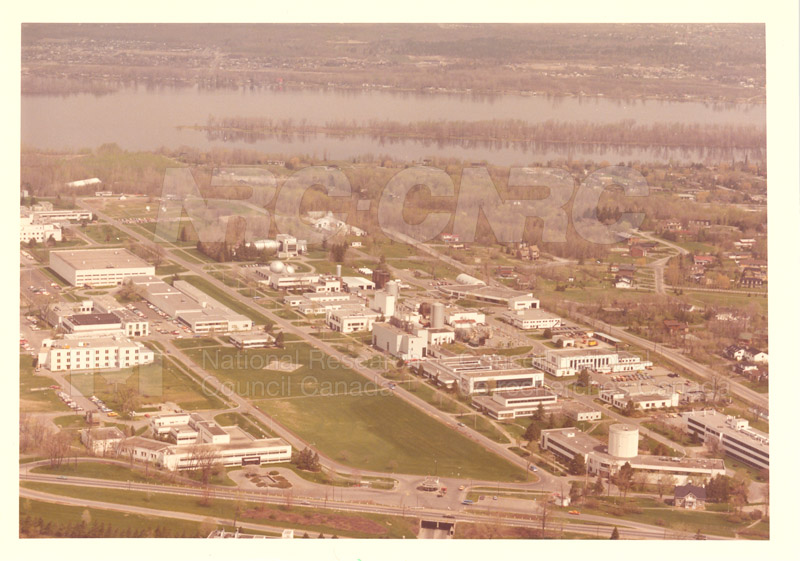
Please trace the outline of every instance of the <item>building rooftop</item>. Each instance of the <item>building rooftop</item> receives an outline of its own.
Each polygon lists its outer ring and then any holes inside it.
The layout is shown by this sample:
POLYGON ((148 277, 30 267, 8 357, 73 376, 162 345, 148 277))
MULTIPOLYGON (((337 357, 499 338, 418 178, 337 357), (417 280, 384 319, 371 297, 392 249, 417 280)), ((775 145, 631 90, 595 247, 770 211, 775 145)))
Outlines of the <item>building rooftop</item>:
POLYGON ((49 255, 58 257, 77 270, 94 269, 133 268, 153 267, 142 259, 125 249, 120 248, 112 249, 67 250, 63 251, 52 251, 49 255))
POLYGON ((112 313, 93 313, 91 314, 81 314, 69 316, 66 319, 70 321, 73 325, 80 326, 119 324, 121 323, 120 317, 112 313))

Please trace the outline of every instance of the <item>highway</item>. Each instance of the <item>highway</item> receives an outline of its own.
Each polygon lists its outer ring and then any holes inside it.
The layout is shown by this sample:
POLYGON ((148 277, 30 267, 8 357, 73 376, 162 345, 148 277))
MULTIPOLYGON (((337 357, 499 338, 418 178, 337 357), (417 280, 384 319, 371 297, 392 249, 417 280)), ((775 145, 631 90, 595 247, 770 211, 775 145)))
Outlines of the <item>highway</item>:
MULTIPOLYGON (((538 529, 542 526, 541 517, 530 512, 520 512, 504 507, 502 511, 470 506, 461 511, 456 511, 342 501, 316 499, 300 500, 293 496, 294 506, 352 512, 421 517, 428 519, 453 520, 457 522, 492 523, 538 529)), ((551 513, 547 518, 547 530, 560 530, 595 535, 610 535, 612 526, 618 526, 622 538, 637 539, 690 539, 693 534, 668 530, 660 527, 612 517, 584 514, 574 515, 564 518, 551 513)), ((159 493, 202 498, 207 492, 199 487, 189 487, 30 473, 25 473, 21 471, 21 480, 26 481, 71 486, 159 493)), ((79 506, 110 509, 149 515, 170 517, 203 522, 208 517, 178 511, 151 509, 72 497, 20 487, 20 496, 79 506)), ((286 506, 286 495, 279 490, 275 493, 243 490, 220 486, 213 486, 213 498, 219 500, 252 501, 286 506)), ((278 531, 282 529, 258 524, 239 523, 243 528, 278 531)), ((233 521, 229 519, 213 519, 217 524, 232 525, 233 521)), ((36 462, 39 466, 47 462, 36 462)))

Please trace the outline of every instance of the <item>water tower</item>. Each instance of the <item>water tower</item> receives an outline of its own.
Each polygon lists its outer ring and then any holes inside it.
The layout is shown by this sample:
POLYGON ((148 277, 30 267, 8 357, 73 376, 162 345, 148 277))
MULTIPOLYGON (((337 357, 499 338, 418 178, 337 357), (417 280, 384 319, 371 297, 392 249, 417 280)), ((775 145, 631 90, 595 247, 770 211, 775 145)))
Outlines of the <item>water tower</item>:
POLYGON ((638 451, 639 431, 637 426, 618 423, 610 426, 609 430, 608 453, 612 456, 619 458, 632 458, 638 455, 638 451))

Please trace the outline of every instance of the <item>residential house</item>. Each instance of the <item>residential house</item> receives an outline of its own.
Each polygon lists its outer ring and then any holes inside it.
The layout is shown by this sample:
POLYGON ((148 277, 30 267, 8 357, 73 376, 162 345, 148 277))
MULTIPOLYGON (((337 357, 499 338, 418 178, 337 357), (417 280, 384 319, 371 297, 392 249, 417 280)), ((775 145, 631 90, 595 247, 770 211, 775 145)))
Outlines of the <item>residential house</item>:
POLYGON ((696 486, 689 483, 685 485, 675 487, 674 496, 674 506, 682 508, 696 510, 701 510, 705 508, 706 496, 706 492, 704 487, 696 486))

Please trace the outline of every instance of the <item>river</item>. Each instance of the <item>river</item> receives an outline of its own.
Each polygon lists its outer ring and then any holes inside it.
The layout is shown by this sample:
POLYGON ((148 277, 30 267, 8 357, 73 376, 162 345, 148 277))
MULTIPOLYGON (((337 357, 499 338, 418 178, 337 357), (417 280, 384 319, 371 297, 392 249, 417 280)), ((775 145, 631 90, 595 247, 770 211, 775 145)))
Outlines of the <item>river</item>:
MULTIPOLYGON (((216 147, 253 149, 272 154, 306 154, 333 159, 347 159, 367 154, 387 155, 395 159, 416 160, 433 157, 453 157, 468 161, 486 161, 498 165, 522 165, 569 157, 599 161, 714 161, 744 158, 746 151, 713 151, 693 149, 604 146, 548 146, 532 148, 506 143, 463 143, 443 145, 406 140, 387 142, 365 137, 331 138, 321 134, 303 138, 268 137, 253 141, 213 138, 204 131, 177 128, 182 125, 205 125, 209 117, 267 117, 321 125, 332 120, 364 122, 371 119, 401 121, 518 119, 530 122, 555 121, 608 123, 631 119, 639 124, 670 122, 766 126, 765 105, 665 101, 509 95, 482 97, 463 95, 402 93, 375 90, 353 91, 330 89, 203 90, 196 88, 151 88, 129 87, 107 95, 80 94, 66 96, 44 95, 23 95, 21 105, 23 146, 57 150, 93 149, 104 143, 115 143, 127 150, 151 150, 163 147, 175 149, 184 146, 205 150, 216 147)), ((763 151, 748 151, 746 155, 752 159, 764 159, 763 151)))

